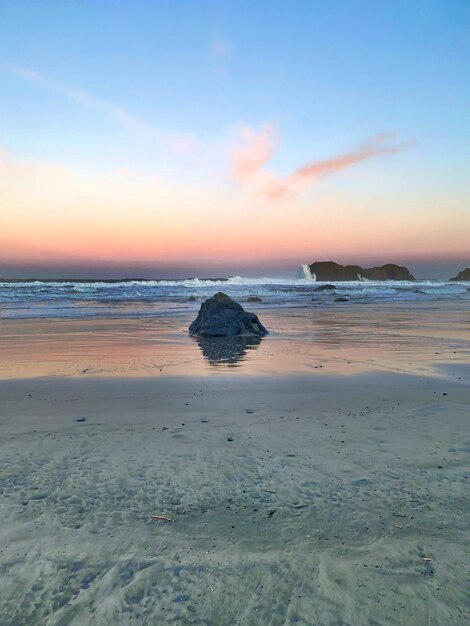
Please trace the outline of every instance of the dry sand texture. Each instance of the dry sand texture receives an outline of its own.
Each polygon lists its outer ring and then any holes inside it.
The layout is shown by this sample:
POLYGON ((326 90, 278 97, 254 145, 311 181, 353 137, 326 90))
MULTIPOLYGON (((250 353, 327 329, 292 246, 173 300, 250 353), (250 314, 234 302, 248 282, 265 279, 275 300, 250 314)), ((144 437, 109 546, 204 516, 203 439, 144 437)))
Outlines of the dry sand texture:
POLYGON ((358 625, 367 624, 463 624, 468 617, 470 544, 468 493, 470 441, 467 386, 443 379, 385 374, 344 377, 236 378, 200 379, 35 379, 2 383, 1 454, 0 615, 5 626, 84 624, 274 624, 358 625), (174 521, 152 520, 152 515, 166 516, 174 521))

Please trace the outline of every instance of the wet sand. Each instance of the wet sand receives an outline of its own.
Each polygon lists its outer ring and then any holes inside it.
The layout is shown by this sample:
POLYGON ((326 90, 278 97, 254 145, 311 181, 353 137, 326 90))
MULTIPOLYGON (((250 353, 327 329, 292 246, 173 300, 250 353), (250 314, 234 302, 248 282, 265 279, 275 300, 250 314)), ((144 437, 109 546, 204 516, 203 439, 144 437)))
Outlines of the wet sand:
POLYGON ((455 301, 429 304, 389 303, 383 305, 339 304, 321 308, 296 308, 272 309, 250 304, 250 309, 258 313, 270 332, 268 337, 255 343, 238 338, 226 345, 188 337, 187 330, 200 305, 196 302, 187 314, 153 318, 119 318, 0 320, 0 379, 46 376, 95 377, 225 376, 227 372, 255 376, 295 374, 350 374, 380 371, 435 375, 443 364, 449 367, 448 374, 456 373, 459 367, 470 363, 470 312, 467 305, 455 301))
POLYGON ((442 317, 396 313, 395 324, 351 310, 348 325, 343 311, 314 321, 315 334, 298 311, 290 311, 278 333, 246 351, 238 360, 211 365, 201 346, 178 336, 173 327, 152 339, 150 328, 133 342, 127 320, 83 343, 83 322, 58 323, 14 322, 2 336, 3 347, 17 343, 17 371, 6 357, 0 382, 0 623, 4 626, 109 624, 128 625, 180 624, 301 625, 331 626, 464 624, 469 621, 470 510, 468 489, 470 446, 468 341, 465 334, 466 313, 439 328, 442 317), (27 335, 42 375, 36 376, 20 344, 27 335), (340 345, 335 349, 317 330, 329 320, 340 345), (375 320, 377 332, 365 332, 375 320))

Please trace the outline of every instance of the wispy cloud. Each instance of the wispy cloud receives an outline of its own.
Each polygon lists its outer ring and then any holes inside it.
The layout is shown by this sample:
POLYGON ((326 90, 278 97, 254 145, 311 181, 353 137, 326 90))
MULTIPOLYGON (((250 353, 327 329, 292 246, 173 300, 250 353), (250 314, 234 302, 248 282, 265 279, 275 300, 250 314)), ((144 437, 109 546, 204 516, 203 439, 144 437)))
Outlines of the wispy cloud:
POLYGON ((28 81, 32 82, 45 89, 65 95, 81 105, 90 108, 109 105, 103 101, 83 91, 72 88, 29 68, 21 67, 8 67, 7 71, 28 81))
MULTIPOLYGON (((62 163, 48 162, 2 153, 0 148, 0 263, 32 262, 36 259, 95 259, 97 268, 106 262, 129 263, 133 262, 181 264, 181 259, 190 259, 193 264, 209 263, 216 267, 227 259, 237 264, 272 259, 310 259, 313 247, 315 255, 327 257, 337 254, 351 258, 364 253, 364 249, 376 257, 384 254, 423 256, 450 255, 456 250, 467 251, 470 217, 464 197, 443 192, 443 196, 431 197, 412 190, 407 200, 393 194, 393 187, 381 197, 381 211, 377 211, 376 197, 366 193, 353 196, 325 194, 312 211, 312 203, 300 199, 289 207, 289 216, 256 194, 247 201, 245 186, 238 190, 214 184, 214 180, 192 182, 186 179, 175 181, 142 170, 84 169, 62 163), (446 202, 446 213, 441 210, 446 202)), ((254 175, 265 190, 268 173, 263 169, 254 175)))
POLYGON ((275 124, 265 124, 259 131, 246 127, 242 127, 239 132, 239 139, 238 143, 232 151, 231 157, 232 163, 232 174, 236 181, 242 184, 249 183, 263 168, 276 151, 278 142, 275 124))
POLYGON ((95 96, 85 91, 70 86, 29 68, 23 67, 9 67, 5 69, 10 73, 37 85, 42 88, 65 96, 85 108, 97 110, 113 120, 129 132, 143 135, 162 144, 166 149, 175 154, 188 151, 195 142, 194 134, 163 130, 145 122, 133 116, 126 110, 104 99, 95 96))
POLYGON ((227 73, 229 63, 232 57, 232 48, 230 42, 225 37, 220 34, 215 34, 211 41, 209 50, 214 70, 216 75, 222 77, 226 75, 227 73))
POLYGON ((226 58, 230 57, 231 53, 231 47, 227 39, 219 34, 212 39, 211 48, 211 53, 214 57, 221 58, 226 58))
POLYGON ((338 154, 328 159, 312 161, 300 167, 286 177, 278 177, 264 167, 276 151, 278 143, 275 125, 269 124, 264 126, 258 131, 245 127, 241 128, 239 145, 232 151, 231 157, 232 175, 239 184, 246 185, 255 190, 260 194, 272 199, 281 199, 290 194, 298 192, 320 178, 353 166, 363 161, 383 155, 401 152, 409 144, 400 144, 396 142, 395 135, 391 133, 378 135, 350 151, 338 154))

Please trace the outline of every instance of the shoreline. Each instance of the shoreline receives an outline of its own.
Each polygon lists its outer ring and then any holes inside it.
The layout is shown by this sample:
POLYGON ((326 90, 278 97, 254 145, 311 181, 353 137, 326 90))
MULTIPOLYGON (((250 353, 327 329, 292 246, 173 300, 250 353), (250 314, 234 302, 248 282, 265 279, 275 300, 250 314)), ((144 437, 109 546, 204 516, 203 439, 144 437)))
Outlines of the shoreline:
POLYGON ((244 374, 256 376, 300 374, 340 374, 347 375, 378 370, 441 376, 446 374, 458 378, 465 369, 465 365, 470 362, 470 325, 466 306, 456 303, 451 307, 444 303, 404 305, 387 303, 379 305, 341 304, 326 308, 289 307, 279 308, 251 307, 271 333, 260 341, 240 338, 224 341, 197 339, 188 335, 188 326, 197 313, 198 305, 183 313, 155 318, 114 318, 1 320, 0 348, 3 356, 0 365, 0 380, 44 376, 106 377, 147 376, 151 377, 244 374))
POLYGON ((352 307, 357 304, 367 307, 395 306, 419 308, 423 306, 448 306, 453 309, 470 304, 470 282, 417 281, 413 282, 393 281, 336 281, 334 290, 324 290, 325 282, 316 283, 305 279, 280 279, 272 283, 265 279, 248 279, 237 277, 221 282, 195 279, 187 281, 152 281, 142 284, 132 281, 121 283, 108 283, 92 282, 74 285, 67 283, 51 283, 12 285, 5 283, 1 289, 0 300, 0 319, 103 319, 110 318, 149 319, 189 313, 197 308, 202 301, 221 290, 235 300, 243 304, 252 296, 261 298, 261 303, 255 308, 265 311, 307 307, 314 310, 326 308, 333 310, 338 306, 337 298, 344 298, 342 307, 352 307))

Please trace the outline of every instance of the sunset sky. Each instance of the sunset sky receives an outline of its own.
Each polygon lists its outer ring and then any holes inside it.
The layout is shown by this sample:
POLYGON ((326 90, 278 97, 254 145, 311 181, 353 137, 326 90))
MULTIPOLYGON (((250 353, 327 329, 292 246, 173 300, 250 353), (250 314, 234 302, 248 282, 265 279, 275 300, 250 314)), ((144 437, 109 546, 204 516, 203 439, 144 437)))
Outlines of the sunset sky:
POLYGON ((470 3, 466 0, 315 1, 108 1, 90 2, 2 0, 0 5, 0 276, 170 276, 243 274, 292 274, 300 263, 332 259, 342 262, 408 264, 419 276, 444 277, 470 263, 470 3))

